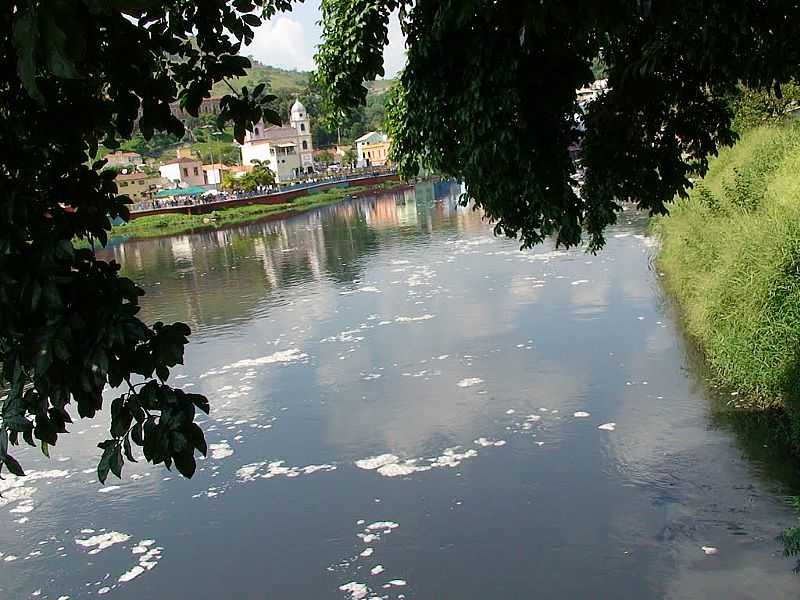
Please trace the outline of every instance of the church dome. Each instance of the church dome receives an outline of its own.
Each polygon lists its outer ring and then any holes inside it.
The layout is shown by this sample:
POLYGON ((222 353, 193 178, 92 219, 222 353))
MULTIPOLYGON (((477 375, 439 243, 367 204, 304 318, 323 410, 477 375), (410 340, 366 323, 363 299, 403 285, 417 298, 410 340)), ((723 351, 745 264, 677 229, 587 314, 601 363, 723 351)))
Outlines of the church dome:
POLYGON ((291 110, 292 114, 301 113, 305 113, 306 111, 305 107, 304 106, 297 98, 291 108, 291 110))

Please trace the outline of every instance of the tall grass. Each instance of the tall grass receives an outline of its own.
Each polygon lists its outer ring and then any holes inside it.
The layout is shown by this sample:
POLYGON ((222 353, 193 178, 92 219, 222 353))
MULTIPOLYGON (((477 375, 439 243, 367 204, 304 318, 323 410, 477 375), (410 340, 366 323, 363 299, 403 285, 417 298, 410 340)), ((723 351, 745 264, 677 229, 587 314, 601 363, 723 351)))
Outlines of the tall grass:
POLYGON ((663 240, 658 263, 669 289, 678 301, 689 333, 701 346, 719 382, 741 391, 758 406, 779 406, 790 409, 792 446, 800 450, 800 331, 800 126, 795 123, 777 127, 763 127, 746 132, 737 145, 721 151, 719 157, 713 160, 706 178, 696 184, 688 199, 680 201, 672 208, 670 216, 658 219, 653 226, 663 240))

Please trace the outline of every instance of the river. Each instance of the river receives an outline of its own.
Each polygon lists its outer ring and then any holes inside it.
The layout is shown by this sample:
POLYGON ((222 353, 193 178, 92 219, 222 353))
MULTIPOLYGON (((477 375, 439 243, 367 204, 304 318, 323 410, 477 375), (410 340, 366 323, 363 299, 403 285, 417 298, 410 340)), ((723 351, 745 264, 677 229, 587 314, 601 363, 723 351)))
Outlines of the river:
POLYGON ((645 217, 626 209, 599 256, 545 247, 519 252, 516 242, 494 237, 479 213, 457 205, 458 185, 442 183, 352 200, 282 220, 205 233, 117 244, 107 251, 146 291, 143 319, 187 322, 193 330, 185 367, 175 370, 174 384, 209 395, 213 413, 203 423, 211 449, 192 481, 141 462, 126 465, 122 482, 111 476, 103 487, 93 473, 104 423, 77 421, 45 460, 33 448, 18 453, 30 477, 2 481, 0 598, 34 598, 351 599, 630 598, 797 598, 800 583, 776 536, 797 519, 783 497, 798 487, 784 461, 717 415, 726 398, 708 387, 658 286, 645 217))

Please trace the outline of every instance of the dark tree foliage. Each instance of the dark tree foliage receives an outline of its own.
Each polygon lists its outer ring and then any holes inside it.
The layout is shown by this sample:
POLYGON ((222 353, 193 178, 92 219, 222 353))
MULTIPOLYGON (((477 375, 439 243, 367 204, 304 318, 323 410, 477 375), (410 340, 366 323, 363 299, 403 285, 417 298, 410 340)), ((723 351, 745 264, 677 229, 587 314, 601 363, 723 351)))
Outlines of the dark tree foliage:
MULTIPOLYGON (((250 61, 237 54, 263 19, 289 6, 288 0, 10 0, 0 7, 0 272, 0 359, 5 397, 0 402, 0 467, 21 475, 23 470, 8 450, 22 439, 47 453, 75 416, 92 418, 102 408, 105 385, 118 390, 111 404, 110 438, 103 443, 98 475, 103 482, 110 471, 120 476, 124 460, 134 460, 132 444, 142 447, 146 460, 175 467, 187 477, 195 471, 195 451, 206 454, 204 435, 194 420, 196 410, 209 411, 208 399, 167 385, 171 367, 181 364, 190 329, 184 324, 144 324, 137 316, 142 290, 129 279, 119 276, 119 264, 97 260, 93 248, 106 243, 112 217, 128 218, 128 198, 118 194, 111 171, 100 172, 105 162, 91 162, 101 145, 114 149, 138 127, 146 140, 158 132, 183 137, 183 125, 170 114, 169 103, 176 100, 193 116, 215 82, 243 74, 250 61), (89 241, 89 248, 73 246, 74 239, 89 241)), ((236 137, 242 140, 246 127, 262 118, 279 121, 262 86, 223 98, 220 122, 232 122, 236 137)))
POLYGON ((322 0, 324 42, 317 55, 319 79, 328 94, 328 102, 344 110, 367 100, 363 81, 383 74, 382 55, 390 13, 398 9, 407 41, 407 65, 387 109, 394 160, 408 176, 422 166, 465 180, 468 195, 494 222, 497 233, 518 237, 526 247, 554 234, 558 244, 576 245, 586 231, 591 251, 604 245, 603 229, 614 222, 622 201, 632 201, 653 213, 666 213, 668 203, 691 187, 690 177, 706 172, 708 156, 735 141, 729 99, 739 84, 780 93, 778 82, 793 81, 800 64, 800 4, 784 0, 601 0, 594 2, 569 0, 322 0), (580 128, 575 90, 591 82, 600 64, 608 78, 609 91, 589 106, 580 128), (577 194, 571 180, 579 166, 585 169, 585 183, 577 194), (568 150, 581 143, 580 166, 568 150))

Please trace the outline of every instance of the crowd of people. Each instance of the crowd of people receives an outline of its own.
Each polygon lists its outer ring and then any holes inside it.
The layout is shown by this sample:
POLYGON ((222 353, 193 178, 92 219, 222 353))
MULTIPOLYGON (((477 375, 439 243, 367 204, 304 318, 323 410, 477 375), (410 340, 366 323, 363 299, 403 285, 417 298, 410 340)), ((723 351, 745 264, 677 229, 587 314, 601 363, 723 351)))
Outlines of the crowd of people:
POLYGON ((211 190, 190 194, 179 194, 169 197, 137 202, 131 205, 131 212, 143 212, 168 208, 176 208, 208 204, 255 197, 259 197, 336 182, 368 177, 379 176, 396 173, 394 168, 369 167, 331 174, 310 174, 306 177, 282 184, 277 184, 269 186, 258 186, 255 190, 245 191, 231 191, 211 190))

